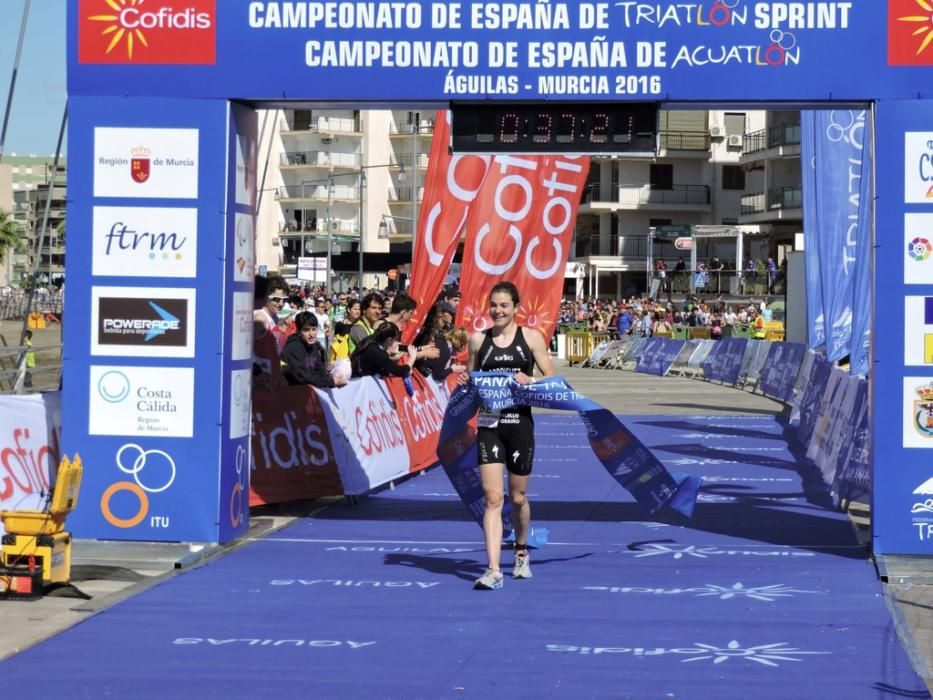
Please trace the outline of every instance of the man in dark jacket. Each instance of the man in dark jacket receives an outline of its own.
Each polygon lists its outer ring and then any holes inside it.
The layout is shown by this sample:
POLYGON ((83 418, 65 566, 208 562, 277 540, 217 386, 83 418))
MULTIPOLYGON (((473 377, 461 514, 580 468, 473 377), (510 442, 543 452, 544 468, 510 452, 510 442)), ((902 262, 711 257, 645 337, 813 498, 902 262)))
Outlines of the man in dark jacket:
POLYGON ((281 356, 286 365, 282 375, 290 385, 309 385, 321 388, 333 388, 345 385, 348 381, 342 377, 335 379, 328 373, 323 349, 317 341, 318 321, 312 312, 300 312, 295 319, 295 333, 288 337, 281 356))

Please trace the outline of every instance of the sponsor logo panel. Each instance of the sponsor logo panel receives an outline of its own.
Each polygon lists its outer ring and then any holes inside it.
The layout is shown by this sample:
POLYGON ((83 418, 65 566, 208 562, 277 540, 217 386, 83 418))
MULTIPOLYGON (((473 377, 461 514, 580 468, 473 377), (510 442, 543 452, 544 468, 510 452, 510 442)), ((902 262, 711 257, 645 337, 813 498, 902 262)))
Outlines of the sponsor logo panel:
POLYGON ((146 357, 195 357, 195 289, 132 288, 124 287, 92 287, 92 328, 91 355, 146 357))
POLYGON ((170 516, 164 515, 150 516, 150 497, 166 491, 174 484, 177 474, 177 465, 170 453, 159 449, 146 449, 136 443, 127 443, 120 447, 115 456, 115 463, 118 470, 132 478, 112 483, 102 494, 100 504, 101 513, 106 521, 117 528, 128 529, 144 524, 149 527, 166 528, 171 525, 170 516))
POLYGON ((94 197, 164 198, 196 199, 198 194, 199 134, 198 129, 132 128, 97 127, 94 133, 94 197))
POLYGON ((907 296, 905 300, 905 364, 912 366, 926 366, 933 365, 933 297, 913 296, 907 296))
POLYGON ((910 448, 933 448, 933 380, 929 377, 903 377, 903 446, 910 448))
POLYGON ((251 386, 252 368, 231 371, 230 420, 230 439, 236 439, 249 435, 251 418, 251 386))
POLYGON ((90 371, 89 400, 89 435, 98 435, 144 437, 193 437, 194 394, 194 368, 102 366, 91 366, 90 371))
POLYGON ((905 132, 905 203, 933 204, 933 132, 905 132))
POLYGON ((888 0, 888 65, 909 66, 933 66, 933 19, 928 0, 888 0))
POLYGON ((235 203, 255 208, 256 198, 257 152, 256 135, 254 129, 249 133, 238 133, 236 141, 236 180, 235 203))
POLYGON ((216 0, 83 0, 79 0, 78 19, 78 62, 86 64, 183 65, 210 65, 216 63, 216 0))
POLYGON ((234 246, 233 262, 234 262, 233 278, 235 282, 250 282, 254 279, 255 261, 255 221, 252 215, 236 213, 235 217, 234 246))
POLYGON ((232 341, 231 356, 233 361, 248 360, 252 358, 253 342, 253 294, 249 292, 234 292, 232 307, 232 341))
POLYGON ((191 278, 196 276, 197 252, 197 210, 192 208, 99 207, 94 207, 92 234, 92 274, 96 276, 159 277, 191 278))
POLYGON ((916 531, 919 541, 924 542, 933 541, 933 476, 921 484, 913 491, 913 495, 917 497, 911 507, 912 525, 916 531))
POLYGON ((933 284, 933 214, 906 213, 904 219, 904 247, 905 251, 904 276, 904 284, 933 284))

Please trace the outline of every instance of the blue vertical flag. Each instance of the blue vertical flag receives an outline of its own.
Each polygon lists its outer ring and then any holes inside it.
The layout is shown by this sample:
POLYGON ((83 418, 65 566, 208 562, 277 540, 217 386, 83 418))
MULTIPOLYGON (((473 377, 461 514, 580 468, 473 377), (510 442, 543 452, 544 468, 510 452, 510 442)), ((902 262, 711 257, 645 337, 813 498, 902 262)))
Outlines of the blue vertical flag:
POLYGON ((805 249, 804 253, 806 285, 808 342, 808 348, 820 351, 825 345, 825 322, 820 271, 820 240, 818 234, 819 228, 816 216, 816 174, 815 157, 816 111, 801 111, 801 155, 804 232, 805 249))
MULTIPOLYGON (((870 132, 869 113, 865 110, 821 110, 813 114, 813 160, 815 185, 812 202, 815 206, 815 216, 805 220, 815 224, 814 229, 819 240, 819 267, 821 284, 827 359, 837 360, 851 353, 856 299, 855 279, 859 252, 860 224, 870 222, 862 212, 863 169, 866 173, 871 169, 868 160, 870 132)), ((865 232, 866 242, 871 232, 865 232)))
POLYGON ((872 261, 874 253, 873 241, 874 201, 873 163, 874 155, 872 148, 873 123, 870 112, 865 115, 866 124, 863 136, 856 238, 856 256, 854 276, 852 338, 851 342, 850 373, 854 375, 866 375, 869 371, 873 309, 872 280, 872 261))

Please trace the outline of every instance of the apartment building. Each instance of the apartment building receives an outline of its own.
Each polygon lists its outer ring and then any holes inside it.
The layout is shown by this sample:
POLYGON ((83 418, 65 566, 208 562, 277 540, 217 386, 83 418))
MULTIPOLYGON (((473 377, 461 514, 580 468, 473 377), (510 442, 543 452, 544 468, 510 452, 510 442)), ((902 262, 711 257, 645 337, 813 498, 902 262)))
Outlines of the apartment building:
MULTIPOLYGON (((575 243, 568 267, 567 293, 584 290, 613 298, 649 289, 648 266, 662 258, 671 270, 681 257, 689 265, 692 251, 676 249, 674 236, 651 234, 686 226, 702 232, 694 239, 696 262, 719 258, 735 279, 747 258, 763 261, 784 249, 802 228, 800 204, 799 111, 662 111, 659 116, 659 149, 656 155, 595 156, 578 218, 575 243)), ((366 270, 366 285, 384 282, 389 269, 404 266, 411 258, 413 222, 417 219, 432 137, 434 113, 394 110, 340 111, 296 108, 261 114, 260 205, 256 260, 268 270, 295 277, 298 257, 326 258, 330 240, 330 267, 344 286, 355 285, 361 265, 366 270)), ((737 278, 727 288, 736 288, 737 278)))
POLYGON ((31 276, 38 256, 38 279, 43 284, 56 283, 64 278, 65 247, 64 234, 67 182, 67 171, 65 159, 60 158, 56 171, 54 156, 44 157, 34 155, 22 156, 14 154, 4 157, 4 166, 10 169, 10 190, 12 197, 11 208, 7 209, 0 202, 0 208, 11 210, 15 221, 21 230, 22 248, 10 256, 9 283, 20 283, 31 276), (49 213, 46 238, 37 254, 37 243, 50 190, 49 213))
POLYGON ((357 286, 361 268, 365 274, 364 286, 385 285, 389 274, 411 260, 412 233, 421 198, 433 131, 434 112, 422 114, 407 110, 324 110, 298 108, 260 113, 260 173, 261 193, 257 227, 257 264, 295 278, 299 257, 326 258, 330 247, 330 265, 337 287, 357 286))

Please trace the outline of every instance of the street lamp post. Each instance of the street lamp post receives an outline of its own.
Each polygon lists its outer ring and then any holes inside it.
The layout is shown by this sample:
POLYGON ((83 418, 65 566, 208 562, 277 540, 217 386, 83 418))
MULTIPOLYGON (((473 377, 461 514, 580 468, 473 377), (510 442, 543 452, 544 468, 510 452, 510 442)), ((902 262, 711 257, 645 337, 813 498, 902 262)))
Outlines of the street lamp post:
POLYGON ((327 268, 325 280, 325 294, 330 287, 332 270, 332 236, 331 209, 333 194, 333 175, 329 175, 327 181, 327 204, 326 215, 327 237, 327 268))
MULTIPOLYGON (((358 180, 359 188, 358 196, 359 206, 358 244, 359 248, 358 262, 359 284, 361 290, 363 285, 364 265, 364 223, 365 217, 363 191, 367 184, 365 170, 373 168, 384 168, 394 167, 396 163, 361 165, 357 170, 343 173, 330 173, 326 179, 318 180, 306 180, 301 182, 301 199, 306 200, 306 186, 327 184, 327 199, 326 220, 325 224, 327 228, 327 283, 329 283, 332 270, 333 227, 331 220, 331 209, 333 201, 335 178, 355 176, 358 180)), ((301 235, 301 247, 300 256, 305 256, 305 237, 306 225, 302 220, 301 235)), ((400 182, 404 184, 404 165, 401 165, 400 182)), ((379 231, 379 239, 388 238, 388 235, 383 235, 381 223, 379 231)))
POLYGON ((417 230, 419 215, 419 206, 417 184, 417 162, 416 164, 418 141, 418 137, 420 126, 420 113, 415 111, 412 126, 412 162, 411 166, 412 172, 412 200, 413 204, 412 245, 412 259, 414 258, 414 254, 416 243, 417 230))
POLYGON ((363 194, 366 183, 365 169, 361 165, 359 173, 359 214, 358 233, 359 237, 358 250, 358 268, 358 285, 360 292, 360 296, 362 296, 364 267, 364 227, 363 223, 364 217, 364 205, 363 194))

